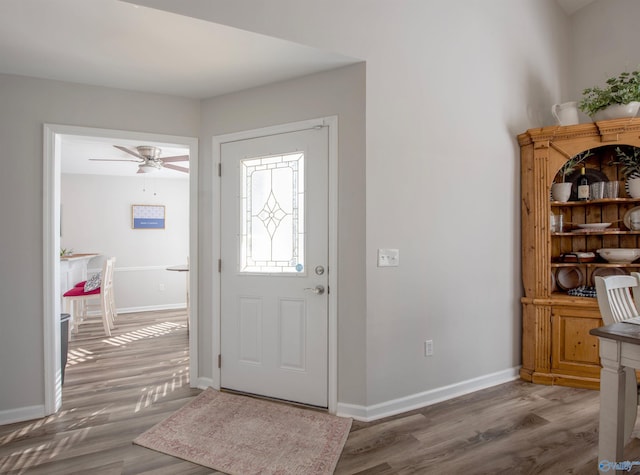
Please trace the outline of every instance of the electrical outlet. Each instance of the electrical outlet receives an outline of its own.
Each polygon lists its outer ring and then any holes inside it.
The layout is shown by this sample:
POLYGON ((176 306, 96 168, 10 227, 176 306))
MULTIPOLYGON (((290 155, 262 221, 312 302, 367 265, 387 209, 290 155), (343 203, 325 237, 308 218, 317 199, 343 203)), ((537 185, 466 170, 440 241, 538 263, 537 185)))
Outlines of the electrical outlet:
POLYGON ((160 292, 164 292, 165 290, 165 284, 161 283, 159 285, 159 290, 160 292))
POLYGON ((424 353, 425 357, 432 356, 433 356, 433 350, 434 352, 433 344, 433 340, 426 340, 424 343, 424 353))

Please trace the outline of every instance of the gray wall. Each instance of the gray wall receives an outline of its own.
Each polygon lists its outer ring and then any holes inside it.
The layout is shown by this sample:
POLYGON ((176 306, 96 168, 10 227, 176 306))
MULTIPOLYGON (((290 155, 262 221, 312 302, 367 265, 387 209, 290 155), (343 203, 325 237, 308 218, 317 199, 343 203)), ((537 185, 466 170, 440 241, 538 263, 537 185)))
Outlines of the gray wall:
MULTIPOLYGON (((366 398, 365 365, 366 334, 364 233, 365 227, 365 64, 357 64, 328 72, 223 96, 204 101, 202 107, 201 174, 200 190, 208 196, 201 203, 202 215, 210 215, 212 184, 208 178, 213 176, 211 157, 212 136, 321 117, 338 115, 339 175, 338 192, 339 196, 338 251, 339 270, 338 279, 338 330, 339 334, 338 375, 338 401, 363 404, 366 398)), ((212 263, 220 256, 213 254, 212 237, 203 230, 200 254, 203 262, 212 263)), ((198 362, 203 373, 210 371, 212 358, 210 354, 198 362)), ((200 348, 206 351, 211 347, 205 341, 211 333, 205 329, 201 334, 200 348)), ((204 300, 201 304, 201 312, 210 316, 213 302, 204 300)), ((204 271, 202 288, 210 288, 209 273, 204 271)))
MULTIPOLYGON (((213 270, 212 227, 207 226, 212 194, 211 135, 334 114, 340 115, 340 261, 340 401, 368 407, 431 392, 515 368, 520 362, 520 312, 519 151, 514 137, 528 128, 554 124, 549 108, 606 74, 637 66, 637 29, 622 30, 616 26, 638 16, 638 3, 633 0, 598 0, 570 20, 553 0, 500 0, 452 2, 448 0, 388 2, 367 0, 308 2, 285 0, 188 1, 140 0, 145 3, 364 59, 367 71, 360 65, 329 73, 321 82, 314 76, 203 102, 195 101, 0 75, 0 138, 3 168, 0 177, 0 211, 3 221, 0 260, 2 266, 0 360, 18 363, 0 366, 0 410, 42 403, 42 377, 23 378, 42 373, 42 236, 42 122, 48 122, 194 136, 200 134, 201 243, 201 313, 210 316, 213 302, 206 300, 213 270), (376 250, 384 247, 400 248, 400 268, 376 268, 376 250), (435 356, 423 357, 423 340, 434 339, 435 356), (365 122, 360 115, 364 107, 362 83, 366 81, 365 122), (25 300, 25 288, 34 296, 25 300)), ((203 376, 211 375, 212 358, 203 351, 199 362, 203 376)), ((203 315, 200 346, 204 347, 212 329, 203 315)))
POLYGON ((135 0, 141 3, 332 51, 366 61, 366 338, 366 399, 363 405, 379 414, 397 407, 437 400, 444 392, 466 391, 480 379, 489 384, 494 374, 513 377, 520 362, 520 296, 519 151, 515 136, 528 128, 553 124, 550 109, 568 90, 570 52, 569 19, 554 0, 489 0, 485 1, 413 0, 390 2, 369 0, 306 2, 290 0, 219 0, 174 2, 170 0, 135 0), (376 261, 378 248, 399 248, 400 267, 378 269, 376 261), (434 340, 434 356, 424 358, 424 340, 434 340))
POLYGON ((0 412, 42 405, 44 400, 43 307, 43 123, 50 123, 159 133, 194 137, 198 135, 200 120, 200 102, 193 100, 6 75, 0 75, 0 141, 1 146, 0 199, 0 214, 2 221, 0 228, 0 371, 0 412))
POLYGON ((200 290, 201 300, 199 330, 200 341, 199 374, 193 377, 212 378, 210 286, 213 273, 211 206, 212 187, 211 140, 212 135, 329 115, 339 115, 340 197, 339 225, 341 229, 339 247, 341 266, 338 278, 342 296, 339 304, 340 360, 340 399, 361 404, 365 399, 364 193, 364 65, 356 65, 204 102, 12 76, 0 76, 1 138, 4 145, 2 184, 2 216, 15 225, 3 227, 0 254, 3 269, 20 269, 16 272, 3 272, 1 286, 3 322, 0 334, 0 357, 2 361, 18 361, 13 365, 0 364, 0 378, 4 383, 0 395, 0 414, 43 404, 42 263, 42 123, 54 123, 190 136, 198 135, 202 125, 199 178, 200 196, 200 290))

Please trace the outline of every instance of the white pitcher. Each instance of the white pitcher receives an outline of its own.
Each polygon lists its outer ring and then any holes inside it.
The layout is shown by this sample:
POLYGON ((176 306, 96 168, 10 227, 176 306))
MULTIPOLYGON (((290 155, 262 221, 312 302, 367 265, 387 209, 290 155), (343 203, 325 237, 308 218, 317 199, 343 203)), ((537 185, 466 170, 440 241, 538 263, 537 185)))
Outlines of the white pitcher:
POLYGON ((552 114, 561 126, 579 124, 578 111, 577 102, 566 102, 559 104, 554 104, 552 107, 552 114))

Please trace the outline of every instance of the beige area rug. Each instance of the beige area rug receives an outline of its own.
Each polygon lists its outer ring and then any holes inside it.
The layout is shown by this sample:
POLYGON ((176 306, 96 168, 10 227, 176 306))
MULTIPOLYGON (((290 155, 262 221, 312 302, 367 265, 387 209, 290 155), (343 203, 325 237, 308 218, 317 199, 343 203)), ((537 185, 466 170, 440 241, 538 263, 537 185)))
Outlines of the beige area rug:
POLYGON ((133 443, 220 471, 235 475, 256 474, 296 474, 305 475, 333 473, 351 427, 351 419, 337 417, 323 412, 242 396, 224 393, 208 388, 182 408, 135 439, 133 443))

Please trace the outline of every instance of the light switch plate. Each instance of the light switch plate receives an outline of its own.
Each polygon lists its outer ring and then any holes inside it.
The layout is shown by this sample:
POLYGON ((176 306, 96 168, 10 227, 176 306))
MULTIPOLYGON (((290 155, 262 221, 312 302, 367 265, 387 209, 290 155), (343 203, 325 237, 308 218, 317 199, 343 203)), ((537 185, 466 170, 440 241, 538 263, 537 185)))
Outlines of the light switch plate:
POLYGON ((378 249, 378 267, 386 267, 399 266, 399 249, 378 249))

